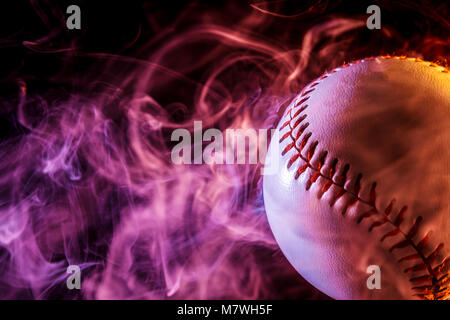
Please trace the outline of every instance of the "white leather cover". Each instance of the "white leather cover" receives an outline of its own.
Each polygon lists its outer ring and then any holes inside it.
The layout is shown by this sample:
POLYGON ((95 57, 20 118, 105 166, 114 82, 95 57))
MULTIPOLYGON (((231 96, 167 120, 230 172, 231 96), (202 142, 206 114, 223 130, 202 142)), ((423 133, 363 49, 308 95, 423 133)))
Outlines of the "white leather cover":
POLYGON ((267 155, 266 163, 279 162, 278 173, 264 176, 263 186, 265 206, 271 228, 282 251, 299 273, 314 286, 331 297, 338 299, 449 299, 450 213, 450 73, 448 69, 419 59, 400 57, 378 57, 365 59, 337 68, 309 84, 292 102, 285 112, 277 127, 280 139, 272 140, 267 155), (371 264, 381 267, 381 289, 369 289, 367 285, 367 269, 371 264))

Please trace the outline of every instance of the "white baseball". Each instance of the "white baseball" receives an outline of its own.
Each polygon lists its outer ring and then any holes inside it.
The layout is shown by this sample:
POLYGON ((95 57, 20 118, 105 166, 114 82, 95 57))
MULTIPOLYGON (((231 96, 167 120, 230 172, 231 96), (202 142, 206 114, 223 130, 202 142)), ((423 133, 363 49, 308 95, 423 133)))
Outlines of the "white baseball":
POLYGON ((450 69, 418 59, 402 57, 378 57, 365 59, 345 65, 325 74, 305 87, 288 107, 278 125, 280 139, 272 140, 267 155, 266 163, 279 162, 277 174, 265 175, 263 185, 265 207, 271 228, 283 253, 300 274, 315 287, 331 297, 338 299, 450 299, 450 69), (367 279, 372 275, 366 271, 371 265, 380 266, 381 288, 368 288, 367 279))

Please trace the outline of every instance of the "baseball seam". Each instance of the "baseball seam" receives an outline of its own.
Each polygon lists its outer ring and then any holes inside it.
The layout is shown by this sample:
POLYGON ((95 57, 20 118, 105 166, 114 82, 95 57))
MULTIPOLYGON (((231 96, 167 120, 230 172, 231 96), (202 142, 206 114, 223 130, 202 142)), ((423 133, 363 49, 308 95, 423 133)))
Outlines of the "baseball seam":
MULTIPOLYGON (((370 207, 369 211, 363 213, 356 223, 360 224, 364 219, 381 215, 381 219, 374 220, 369 228, 368 232, 387 223, 395 228, 384 235, 380 238, 381 243, 388 237, 399 236, 403 238, 389 249, 390 253, 399 248, 411 247, 415 253, 401 258, 396 262, 419 260, 417 264, 404 270, 405 274, 421 271, 426 271, 428 275, 410 278, 413 290, 419 298, 431 300, 444 300, 450 298, 450 272, 449 267, 450 257, 445 257, 443 261, 433 268, 433 264, 444 246, 441 242, 429 255, 424 254, 431 236, 428 232, 423 239, 416 244, 413 239, 420 229, 424 217, 418 216, 409 230, 405 232, 400 229, 408 210, 406 206, 401 207, 395 219, 391 219, 394 201, 393 199, 383 212, 376 208, 376 182, 373 182, 370 188, 369 199, 363 199, 359 196, 359 192, 362 188, 361 184, 362 176, 361 172, 356 176, 353 191, 346 187, 346 182, 353 180, 347 176, 351 164, 345 164, 341 173, 337 175, 336 167, 340 159, 334 158, 328 175, 321 172, 328 156, 328 151, 322 151, 318 159, 317 168, 310 162, 317 151, 319 141, 315 141, 310 144, 305 157, 302 153, 313 133, 306 131, 310 123, 306 122, 307 115, 304 111, 309 107, 306 103, 310 97, 310 93, 314 91, 317 85, 331 74, 339 70, 335 69, 311 83, 304 91, 297 102, 289 110, 286 114, 290 118, 280 126, 279 132, 286 127, 290 128, 280 139, 280 143, 288 137, 293 141, 284 148, 282 153, 283 157, 289 150, 294 148, 296 152, 289 160, 287 167, 290 168, 298 159, 302 160, 303 164, 299 166, 295 174, 296 180, 309 168, 314 172, 305 183, 307 191, 320 177, 326 181, 321 190, 321 198, 333 185, 339 190, 334 195, 329 207, 333 207, 336 202, 346 194, 349 196, 341 213, 344 217, 350 207, 360 202, 370 207), (298 132, 294 138, 293 131, 299 126, 298 132), (296 145, 301 137, 300 146, 296 145), (296 112, 292 115, 295 108, 296 112)), ((400 57, 383 56, 379 58, 387 59, 412 60, 418 62, 424 62, 420 59, 400 57)), ((352 64, 362 62, 360 60, 344 65, 340 68, 348 67, 352 64)), ((429 63, 429 67, 437 67, 437 64, 429 63)), ((448 69, 443 68, 442 72, 448 73, 448 69)), ((370 60, 375 58, 366 58, 370 60)))

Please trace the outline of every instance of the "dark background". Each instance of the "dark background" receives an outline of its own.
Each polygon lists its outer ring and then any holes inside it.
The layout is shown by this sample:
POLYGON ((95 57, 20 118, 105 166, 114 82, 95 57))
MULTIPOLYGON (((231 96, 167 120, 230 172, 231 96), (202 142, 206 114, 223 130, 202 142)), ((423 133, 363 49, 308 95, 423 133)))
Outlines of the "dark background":
MULTIPOLYGON (((86 1, 55 1, 47 0, 21 1, 2 1, 0 5, 0 93, 5 100, 14 101, 17 91, 17 79, 27 79, 29 90, 39 92, 48 91, 49 85, 58 85, 73 93, 83 91, 83 83, 96 61, 86 61, 71 53, 108 53, 145 59, 146 54, 164 42, 167 33, 174 34, 200 22, 209 20, 220 25, 236 25, 253 11, 252 3, 290 18, 269 18, 261 27, 251 31, 266 39, 273 39, 288 49, 300 47, 303 34, 311 27, 334 16, 367 19, 366 8, 373 3, 381 7, 382 30, 362 30, 357 35, 358 47, 348 52, 340 52, 342 62, 382 54, 400 55, 413 51, 418 52, 425 59, 447 65, 450 52, 449 36, 450 32, 450 12, 448 1, 269 1, 122 1, 106 1, 102 0, 86 1), (81 6, 82 30, 68 30, 65 26, 67 15, 64 10, 72 3, 81 6)), ((1 106, 1 136, 13 134, 18 129, 13 127, 13 103, 1 106)), ((191 77, 200 77, 203 70, 198 70, 191 77)))

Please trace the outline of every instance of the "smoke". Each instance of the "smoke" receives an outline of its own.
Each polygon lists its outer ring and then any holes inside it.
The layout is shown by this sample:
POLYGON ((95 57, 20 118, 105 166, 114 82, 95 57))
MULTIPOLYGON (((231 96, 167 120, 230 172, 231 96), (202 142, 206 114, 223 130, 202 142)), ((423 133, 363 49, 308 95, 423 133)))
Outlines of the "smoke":
MULTIPOLYGON (((33 9, 50 32, 21 42, 12 36, 2 40, 2 46, 17 46, 36 57, 34 63, 50 58, 56 61, 56 71, 50 79, 38 79, 13 71, 4 79, 15 93, 2 98, 2 117, 7 119, 10 129, 0 143, 0 298, 173 299, 204 299, 325 298, 300 277, 281 254, 268 226, 261 191, 260 165, 176 165, 171 162, 171 132, 178 127, 193 130, 193 121, 202 120, 204 128, 232 129, 241 128, 268 129, 274 127, 283 109, 304 85, 323 72, 351 59, 382 53, 402 37, 389 25, 383 33, 373 37, 373 44, 361 45, 361 38, 369 32, 365 27, 364 15, 352 17, 336 13, 324 16, 324 11, 334 9, 326 3, 297 9, 294 14, 283 14, 281 4, 256 3, 242 8, 231 4, 216 9, 195 3, 180 9, 170 23, 157 22, 157 10, 142 5, 146 22, 137 26, 123 48, 133 48, 133 54, 117 54, 84 50, 82 41, 64 40, 65 31, 51 26, 64 19, 64 10, 52 7, 50 2, 38 5, 32 0, 33 9), (82 272, 82 291, 69 291, 66 286, 68 265, 79 265, 82 272), (389 45, 376 47, 383 38, 389 45)), ((416 40, 397 50, 436 60, 448 58, 448 52, 434 49, 439 40, 447 44, 449 40, 423 35, 420 48, 416 40)))

